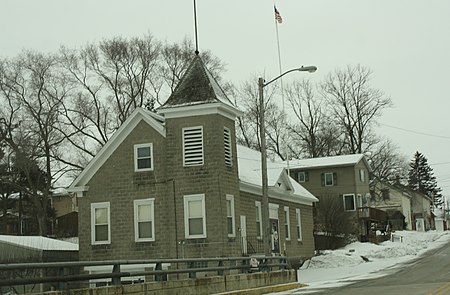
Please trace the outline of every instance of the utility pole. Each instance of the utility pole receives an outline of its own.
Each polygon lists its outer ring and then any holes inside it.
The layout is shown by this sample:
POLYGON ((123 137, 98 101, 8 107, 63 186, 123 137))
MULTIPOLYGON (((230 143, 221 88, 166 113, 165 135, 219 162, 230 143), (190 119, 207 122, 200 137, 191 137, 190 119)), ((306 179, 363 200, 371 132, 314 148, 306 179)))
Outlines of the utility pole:
POLYGON ((267 152, 266 148, 265 125, 265 114, 264 97, 263 88, 268 85, 285 75, 291 72, 296 71, 305 71, 311 73, 315 72, 318 68, 315 66, 302 66, 302 67, 289 70, 281 74, 275 78, 266 83, 265 83, 263 78, 259 77, 258 81, 259 103, 260 112, 259 117, 260 129, 261 155, 262 195, 262 201, 261 205, 262 215, 262 231, 263 238, 264 252, 265 256, 271 256, 271 248, 269 210, 268 182, 267 165, 267 152))

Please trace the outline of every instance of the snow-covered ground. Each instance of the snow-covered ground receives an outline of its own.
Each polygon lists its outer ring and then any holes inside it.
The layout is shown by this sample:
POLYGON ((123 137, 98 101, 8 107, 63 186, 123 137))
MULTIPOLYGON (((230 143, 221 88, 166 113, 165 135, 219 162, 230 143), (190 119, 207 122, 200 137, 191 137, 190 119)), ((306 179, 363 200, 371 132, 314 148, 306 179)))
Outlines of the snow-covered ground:
MULTIPOLYGON (((316 256, 302 266, 298 272, 298 282, 309 286, 301 289, 301 293, 314 293, 315 290, 340 286, 359 280, 380 277, 388 274, 394 271, 404 263, 409 261, 415 259, 425 252, 431 249, 437 248, 450 241, 450 231, 442 232, 430 231, 426 232, 406 231, 398 231, 393 234, 393 241, 387 241, 378 245, 369 243, 363 243, 357 242, 350 244, 343 248, 332 251, 325 251, 322 255, 316 256), (361 256, 370 259, 366 263, 361 256)), ((299 289, 276 294, 290 294, 298 292, 299 289)))

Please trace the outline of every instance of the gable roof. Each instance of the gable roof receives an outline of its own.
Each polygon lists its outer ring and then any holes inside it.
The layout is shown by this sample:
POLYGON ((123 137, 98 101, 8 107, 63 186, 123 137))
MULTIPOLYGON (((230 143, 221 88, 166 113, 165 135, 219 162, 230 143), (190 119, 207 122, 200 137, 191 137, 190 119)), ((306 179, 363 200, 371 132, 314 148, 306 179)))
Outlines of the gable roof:
MULTIPOLYGON (((317 202, 319 200, 307 190, 288 175, 285 168, 278 163, 267 162, 268 174, 269 197, 271 197, 299 203, 311 205, 313 202, 317 202)), ((262 187, 261 156, 260 152, 251 149, 237 144, 237 152, 239 175, 241 190, 247 191, 256 194, 261 194, 262 187)))
MULTIPOLYGON (((328 167, 354 166, 362 160, 371 172, 372 170, 366 158, 363 154, 352 154, 350 155, 345 155, 325 157, 314 158, 306 159, 297 159, 289 161, 289 165, 290 169, 308 169, 328 167)), ((286 161, 282 162, 286 164, 286 161)))
POLYGON ((81 192, 87 190, 86 185, 93 176, 98 170, 102 166, 115 150, 134 129, 139 122, 144 121, 152 127, 165 138, 166 132, 164 124, 164 118, 150 111, 140 108, 136 108, 133 112, 101 149, 71 184, 68 189, 69 192, 81 192))
POLYGON ((200 104, 209 103, 221 102, 230 106, 234 106, 222 89, 212 75, 207 69, 200 56, 196 55, 173 92, 165 103, 159 108, 161 109, 200 104))

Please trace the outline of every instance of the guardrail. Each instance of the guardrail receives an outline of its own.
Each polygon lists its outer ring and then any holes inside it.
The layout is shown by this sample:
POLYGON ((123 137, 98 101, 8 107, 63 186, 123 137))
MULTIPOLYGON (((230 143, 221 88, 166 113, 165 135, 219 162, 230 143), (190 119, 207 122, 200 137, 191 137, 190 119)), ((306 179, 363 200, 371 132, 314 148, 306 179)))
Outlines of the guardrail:
POLYGON ((225 275, 225 271, 234 270, 240 271, 241 273, 259 271, 270 271, 275 268, 282 270, 288 268, 287 258, 283 256, 262 256, 260 257, 234 257, 212 258, 172 259, 142 260, 122 260, 100 261, 90 261, 31 263, 0 264, 0 287, 6 287, 37 284, 51 283, 58 290, 67 290, 67 282, 85 282, 96 279, 110 279, 112 285, 121 285, 121 278, 131 277, 144 276, 150 280, 159 281, 166 281, 169 274, 188 274, 188 278, 196 278, 197 274, 204 272, 221 276, 225 275), (89 274, 82 274, 85 267, 92 267, 95 266, 112 266, 112 272, 89 274), (153 270, 137 271, 131 272, 121 271, 121 266, 128 265, 145 265, 154 265, 153 270), (29 270, 39 270, 34 277, 19 278, 13 277, 16 272, 29 270), (43 270, 50 270, 54 275, 46 276, 42 276, 43 270), (163 269, 163 265, 175 266, 175 269, 163 269), (78 272, 78 274, 69 274, 69 272, 78 272), (12 279, 9 275, 13 275, 12 279))

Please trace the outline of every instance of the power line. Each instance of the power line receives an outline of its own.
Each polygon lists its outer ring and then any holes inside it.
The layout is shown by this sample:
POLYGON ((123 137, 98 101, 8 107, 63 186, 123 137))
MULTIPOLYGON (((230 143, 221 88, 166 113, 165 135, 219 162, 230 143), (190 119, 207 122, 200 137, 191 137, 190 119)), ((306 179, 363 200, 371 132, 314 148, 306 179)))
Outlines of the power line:
POLYGON ((450 162, 442 162, 438 163, 433 163, 428 165, 434 165, 432 166, 439 165, 450 164, 450 162))
POLYGON ((433 137, 439 138, 448 139, 450 140, 450 138, 449 136, 445 136, 433 134, 422 132, 417 131, 403 128, 390 125, 381 123, 379 123, 380 125, 395 129, 411 133, 421 135, 433 137))

